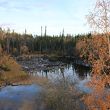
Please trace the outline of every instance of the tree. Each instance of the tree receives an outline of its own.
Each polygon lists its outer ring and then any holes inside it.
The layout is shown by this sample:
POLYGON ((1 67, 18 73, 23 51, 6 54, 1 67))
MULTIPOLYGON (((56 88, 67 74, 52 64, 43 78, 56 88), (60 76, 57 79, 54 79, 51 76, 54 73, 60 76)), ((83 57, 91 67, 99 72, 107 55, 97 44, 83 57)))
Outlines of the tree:
POLYGON ((91 75, 92 76, 91 79, 88 84, 89 87, 92 88, 92 91, 84 97, 84 101, 86 105, 87 105, 89 110, 106 110, 110 108, 110 93, 108 89, 110 86, 110 59, 107 52, 108 51, 107 44, 107 39, 104 37, 100 35, 101 36, 95 35, 91 37, 93 38, 87 38, 79 40, 76 46, 77 49, 81 55, 81 57, 91 64, 92 68, 91 75))
POLYGON ((89 110, 109 110, 110 108, 110 93, 108 89, 106 89, 110 87, 110 40, 109 36, 110 28, 110 1, 108 0, 97 0, 94 10, 90 13, 87 17, 88 22, 92 28, 96 30, 96 34, 95 34, 90 38, 83 39, 79 41, 78 45, 77 45, 79 50, 80 50, 81 57, 85 58, 85 59, 91 63, 92 67, 92 76, 91 80, 88 85, 92 88, 92 92, 85 97, 85 102, 88 106, 89 110), (83 46, 82 44, 83 42, 83 46))
POLYGON ((104 34, 108 41, 108 53, 110 58, 110 34, 109 36, 110 32, 110 0, 97 0, 95 6, 95 7, 92 12, 89 13, 89 15, 87 15, 87 20, 90 25, 95 31, 99 33, 99 32, 104 34))
POLYGON ((29 51, 27 46, 25 45, 21 46, 21 50, 20 48, 22 54, 28 54, 29 51))

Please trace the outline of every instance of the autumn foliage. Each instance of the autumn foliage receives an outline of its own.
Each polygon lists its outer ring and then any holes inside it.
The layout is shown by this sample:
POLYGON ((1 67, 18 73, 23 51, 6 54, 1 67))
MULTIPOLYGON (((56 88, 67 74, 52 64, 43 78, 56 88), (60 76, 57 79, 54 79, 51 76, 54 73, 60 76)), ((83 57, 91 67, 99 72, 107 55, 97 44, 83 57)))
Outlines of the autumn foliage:
POLYGON ((106 110, 110 109, 110 77, 110 59, 108 51, 108 42, 106 36, 102 35, 94 35, 93 37, 85 39, 79 40, 79 41, 76 46, 76 47, 80 54, 82 58, 86 60, 91 64, 92 68, 92 76, 91 80, 88 84, 88 86, 92 88, 92 92, 86 96, 84 98, 85 104, 87 104, 89 110, 106 110))

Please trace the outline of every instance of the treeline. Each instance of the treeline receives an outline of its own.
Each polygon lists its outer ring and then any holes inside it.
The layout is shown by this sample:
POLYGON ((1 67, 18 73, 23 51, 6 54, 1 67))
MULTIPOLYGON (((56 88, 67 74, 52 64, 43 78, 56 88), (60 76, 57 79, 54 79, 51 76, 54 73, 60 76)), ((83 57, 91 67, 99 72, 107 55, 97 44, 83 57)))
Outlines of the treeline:
POLYGON ((92 34, 83 35, 79 35, 75 36, 67 35, 65 36, 64 34, 57 36, 49 36, 45 34, 44 36, 34 36, 30 34, 28 34, 25 32, 24 34, 20 34, 13 31, 12 33, 10 30, 11 29, 5 30, 4 31, 1 27, 0 29, 0 43, 1 49, 7 53, 15 56, 23 54, 39 53, 43 54, 42 53, 50 54, 65 55, 72 56, 76 54, 77 53, 75 47, 78 40, 81 39, 88 37, 92 36, 90 35, 92 34))

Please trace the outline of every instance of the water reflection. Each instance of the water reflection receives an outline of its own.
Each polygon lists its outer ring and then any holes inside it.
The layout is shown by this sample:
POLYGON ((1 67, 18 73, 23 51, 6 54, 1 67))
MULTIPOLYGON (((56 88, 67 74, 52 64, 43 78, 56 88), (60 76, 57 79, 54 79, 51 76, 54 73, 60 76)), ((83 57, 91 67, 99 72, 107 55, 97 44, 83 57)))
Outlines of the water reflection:
POLYGON ((75 79, 82 80, 86 79, 89 74, 90 76, 90 70, 86 68, 78 66, 79 65, 68 64, 64 66, 56 66, 48 69, 48 68, 44 70, 36 70, 36 69, 30 72, 30 75, 34 76, 38 76, 45 77, 51 80, 53 80, 57 78, 61 78, 60 77, 64 79, 66 78, 64 77, 68 77, 73 78, 73 81, 75 79))
POLYGON ((88 68, 82 67, 78 65, 74 65, 75 72, 78 76, 80 79, 81 80, 85 80, 83 79, 87 78, 88 75, 90 75, 90 69, 88 68))
POLYGON ((60 67, 57 66, 49 68, 50 69, 41 70, 37 71, 39 70, 34 70, 30 72, 30 75, 34 76, 38 76, 48 78, 48 79, 54 81, 52 80, 60 79, 64 79, 65 80, 67 78, 73 81, 77 81, 78 82, 84 80, 88 80, 90 77, 90 70, 87 68, 72 64, 67 64, 63 66, 58 66, 60 67))
POLYGON ((76 84, 78 88, 86 92, 90 91, 89 90, 89 88, 85 86, 86 82, 87 82, 89 81, 91 77, 90 74, 90 70, 87 68, 72 64, 67 64, 63 66, 56 66, 49 68, 48 68, 44 70, 39 70, 39 72, 36 68, 35 70, 30 72, 30 75, 34 76, 38 76, 47 78, 53 82, 55 82, 60 79, 62 79, 65 83, 65 80, 69 79, 67 80, 71 81, 69 82, 78 83, 76 84))
MULTIPOLYGON (((21 109, 24 103, 26 105, 25 101, 26 102, 28 102, 28 105, 31 106, 31 104, 35 102, 36 100, 40 100, 39 99, 38 95, 39 97, 41 90, 42 92, 42 88, 40 86, 33 84, 32 85, 18 86, 8 86, 4 88, 3 87, 0 91, 0 110, 23 110, 21 109)), ((38 110, 36 109, 31 109, 28 107, 29 109, 27 110, 38 110)), ((33 104, 33 106, 35 105, 37 104, 33 104)))

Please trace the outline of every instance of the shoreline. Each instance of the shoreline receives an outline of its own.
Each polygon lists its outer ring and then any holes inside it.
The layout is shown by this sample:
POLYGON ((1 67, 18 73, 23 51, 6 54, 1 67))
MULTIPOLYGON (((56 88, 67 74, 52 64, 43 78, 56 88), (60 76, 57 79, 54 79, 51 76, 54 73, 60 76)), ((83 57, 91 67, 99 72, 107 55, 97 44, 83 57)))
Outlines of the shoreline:
POLYGON ((81 59, 81 58, 73 56, 66 56, 62 55, 48 54, 31 54, 29 55, 23 55, 15 57, 15 60, 19 60, 17 61, 22 60, 29 60, 33 58, 41 58, 48 59, 48 60, 53 62, 60 61, 64 63, 70 63, 70 62, 75 64, 81 66, 89 68, 91 68, 91 65, 89 63, 85 63, 84 60, 81 59))
MULTIPOLYGON (((32 70, 36 68, 38 69, 36 70, 45 70, 53 68, 51 67, 59 66, 57 67, 61 66, 60 67, 64 66, 67 62, 68 60, 68 63, 72 62, 72 63, 77 65, 78 64, 74 62, 76 61, 69 60, 71 59, 71 57, 59 56, 51 55, 43 54, 39 54, 33 55, 34 54, 30 55, 25 55, 19 56, 13 59, 15 59, 15 62, 19 63, 16 65, 21 67, 18 68, 18 70, 20 73, 20 75, 18 75, 15 77, 13 76, 12 78, 8 79, 8 77, 3 81, 0 82, 0 88, 4 86, 5 87, 9 85, 14 86, 20 85, 30 84, 34 83, 32 81, 28 82, 27 82, 30 78, 31 76, 29 74, 30 70, 32 70), (30 59, 30 65, 29 63, 27 67, 25 64, 27 64, 26 61, 29 61, 30 59), (24 63, 24 66, 18 62, 20 62, 20 61, 24 63), (32 63, 32 66, 34 62, 34 67, 31 66, 32 63), (36 60, 31 60, 33 59, 38 59, 36 60), (23 75, 22 73, 23 71, 23 75), (65 60, 62 60, 63 59, 65 60), (22 83, 23 81, 23 84, 22 83)), ((87 67, 83 65, 78 65, 79 66, 80 66, 87 67)), ((73 60, 75 59, 74 57, 73 60)), ((87 68, 89 68, 88 66, 87 68)), ((31 80, 33 80, 32 78, 31 80)))

